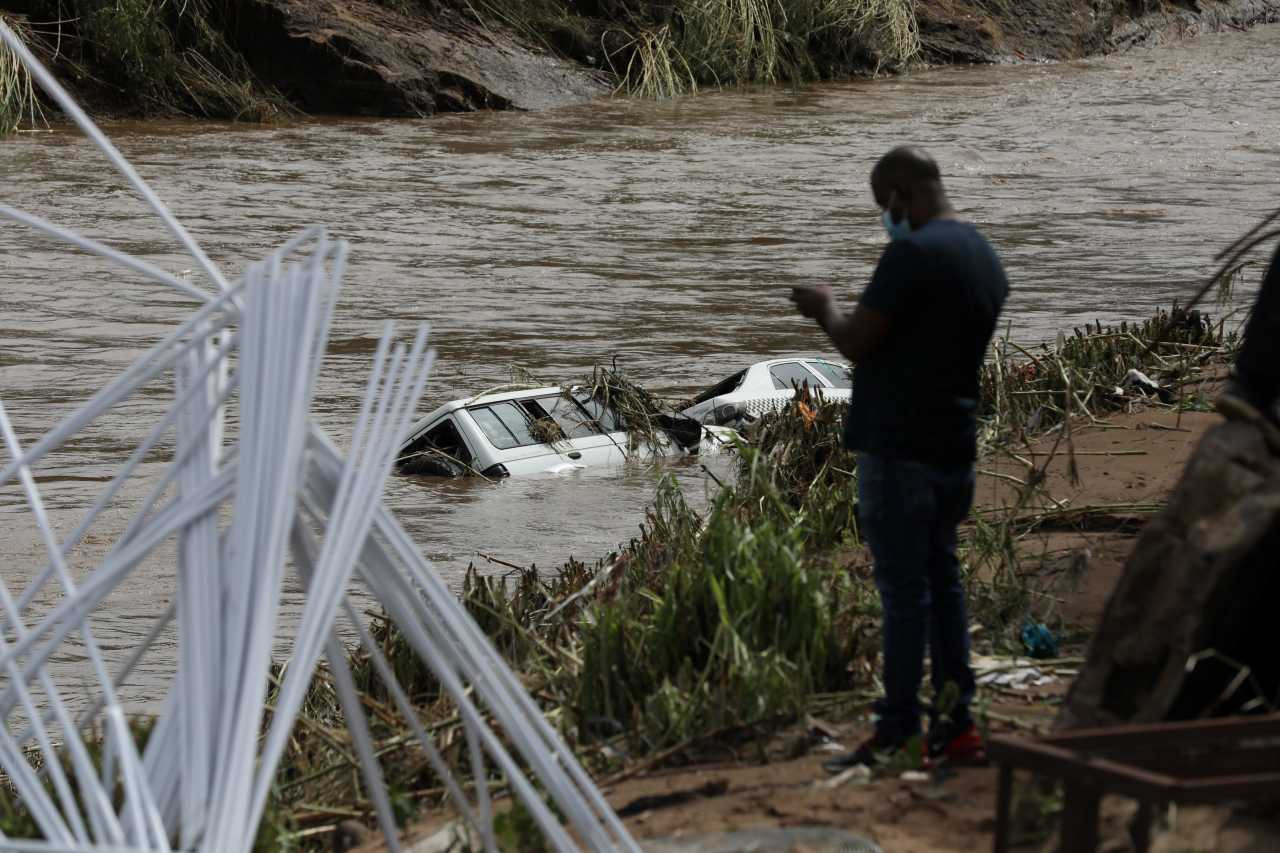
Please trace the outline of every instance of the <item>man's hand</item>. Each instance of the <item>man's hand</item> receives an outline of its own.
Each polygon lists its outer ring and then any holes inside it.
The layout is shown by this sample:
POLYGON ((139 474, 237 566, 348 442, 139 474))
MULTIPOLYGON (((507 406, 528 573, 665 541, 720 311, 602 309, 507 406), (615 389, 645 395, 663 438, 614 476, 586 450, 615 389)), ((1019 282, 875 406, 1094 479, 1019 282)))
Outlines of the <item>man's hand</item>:
POLYGON ((802 316, 816 320, 843 356, 856 364, 879 348, 888 335, 889 319, 879 311, 860 304, 849 314, 842 313, 836 307, 831 289, 824 285, 807 287, 793 287, 791 298, 802 316))
POLYGON ((791 299, 796 306, 800 314, 807 318, 820 320, 830 312, 833 302, 833 295, 831 289, 825 285, 807 287, 792 287, 791 299))

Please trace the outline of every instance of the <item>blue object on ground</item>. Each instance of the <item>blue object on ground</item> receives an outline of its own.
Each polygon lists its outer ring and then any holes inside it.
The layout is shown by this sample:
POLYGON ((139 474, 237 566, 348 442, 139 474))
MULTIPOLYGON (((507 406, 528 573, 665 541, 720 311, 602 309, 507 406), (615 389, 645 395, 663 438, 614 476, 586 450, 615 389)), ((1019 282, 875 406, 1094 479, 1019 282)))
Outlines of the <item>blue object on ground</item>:
POLYGON ((1045 624, 1027 621, 1021 628, 1021 640, 1029 655, 1033 658, 1041 659, 1057 657, 1059 651, 1058 640, 1045 624))

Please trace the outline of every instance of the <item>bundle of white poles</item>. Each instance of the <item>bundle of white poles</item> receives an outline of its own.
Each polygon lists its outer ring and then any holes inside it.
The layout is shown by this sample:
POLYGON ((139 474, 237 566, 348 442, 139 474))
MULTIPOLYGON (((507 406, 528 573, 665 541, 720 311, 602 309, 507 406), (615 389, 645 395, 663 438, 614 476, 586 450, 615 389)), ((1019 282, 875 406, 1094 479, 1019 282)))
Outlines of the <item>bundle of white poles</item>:
POLYGON ((312 227, 229 282, 149 186, 1 20, 0 41, 23 62, 39 85, 106 155, 192 257, 210 291, 85 236, 0 203, 0 218, 12 220, 198 300, 190 318, 39 440, 24 448, 0 399, 0 434, 5 445, 0 484, 20 486, 47 551, 47 562, 24 589, 12 591, 0 576, 0 769, 38 828, 38 839, 0 838, 0 849, 21 851, 200 850, 224 853, 251 849, 281 759, 316 668, 325 657, 347 722, 366 788, 390 850, 398 849, 397 828, 338 628, 340 616, 355 633, 469 829, 470 843, 496 850, 488 779, 500 772, 555 849, 638 849, 601 795, 516 677, 381 502, 382 491, 435 357, 422 327, 407 346, 384 329, 345 459, 309 418, 310 405, 344 268, 347 245, 312 227), (60 540, 46 514, 33 469, 45 457, 145 386, 171 379, 173 401, 66 538, 60 540), (371 592, 456 704, 466 736, 474 793, 469 797, 433 741, 346 592, 357 579, 371 592), (95 609, 158 548, 177 542, 177 589, 171 607, 157 615, 146 639, 115 672, 109 670, 91 625, 95 609), (68 559, 148 455, 172 434, 174 458, 108 553, 77 580, 68 559), (162 711, 140 750, 117 690, 175 621, 179 652, 162 711), (96 694, 88 709, 74 714, 47 664, 71 642, 84 648, 96 694), (296 631, 281 625, 282 591, 291 566, 306 596, 296 631), (288 646, 288 664, 270 715, 265 712, 273 647, 288 646), (239 409, 234 437, 226 428, 229 406, 239 409), (53 597, 55 603, 36 612, 32 603, 53 597))

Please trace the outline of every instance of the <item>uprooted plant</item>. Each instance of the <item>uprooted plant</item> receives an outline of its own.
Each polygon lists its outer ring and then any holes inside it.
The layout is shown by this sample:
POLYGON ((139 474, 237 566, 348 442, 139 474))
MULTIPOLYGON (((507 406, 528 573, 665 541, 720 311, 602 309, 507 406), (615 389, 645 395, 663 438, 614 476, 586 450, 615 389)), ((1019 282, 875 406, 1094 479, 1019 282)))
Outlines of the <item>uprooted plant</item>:
POLYGON ((1176 306, 1140 323, 1076 328, 1071 336, 1061 335, 1056 343, 1026 349, 1006 339, 995 343, 993 357, 981 371, 983 413, 986 419, 985 441, 992 446, 1019 440, 1019 436, 1038 434, 1077 415, 1090 419, 1107 412, 1121 410, 1136 400, 1171 402, 1179 397, 1182 385, 1201 379, 1206 368, 1228 361, 1237 337, 1198 311, 1188 312, 1176 306), (1158 387, 1150 387, 1143 379, 1151 379, 1158 387))

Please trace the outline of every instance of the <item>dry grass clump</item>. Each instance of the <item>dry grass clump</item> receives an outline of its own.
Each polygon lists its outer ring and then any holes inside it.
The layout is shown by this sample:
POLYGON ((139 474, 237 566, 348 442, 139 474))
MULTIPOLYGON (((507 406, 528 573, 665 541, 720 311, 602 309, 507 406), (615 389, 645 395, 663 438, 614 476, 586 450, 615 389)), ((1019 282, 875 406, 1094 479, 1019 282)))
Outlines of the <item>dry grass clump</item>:
POLYGON ((1163 392, 1154 396, 1155 402, 1172 402, 1179 398, 1181 385, 1198 380, 1212 365, 1225 365, 1231 358, 1238 339, 1200 312, 1187 312, 1176 306, 1143 322, 1104 326, 1100 323, 1060 336, 1055 344, 1026 349, 1006 340, 996 342, 993 359, 984 366, 981 376, 983 413, 987 419, 986 442, 994 444, 1041 432, 1075 415, 1093 419, 1102 414, 1124 408, 1143 394, 1125 385, 1130 370, 1140 371, 1162 386, 1163 392))
POLYGON ((632 37, 609 54, 610 63, 620 78, 620 89, 660 98, 696 89, 699 83, 718 85, 802 80, 847 75, 856 71, 906 65, 920 54, 920 44, 913 0, 679 0, 655 23, 634 28, 632 37), (625 61, 616 61, 615 55, 625 56, 625 61))
POLYGON ((657 98, 665 98, 698 91, 698 79, 677 46, 669 25, 665 24, 653 29, 643 29, 633 34, 622 34, 624 40, 617 52, 627 55, 625 66, 618 70, 619 88, 627 93, 657 98))
MULTIPOLYGON (((29 127, 36 125, 42 115, 39 102, 31 76, 15 54, 0 43, 0 136, 13 133, 25 125, 29 127)), ((25 23, 13 17, 0 15, 0 20, 26 41, 30 40, 29 30, 25 23)))

